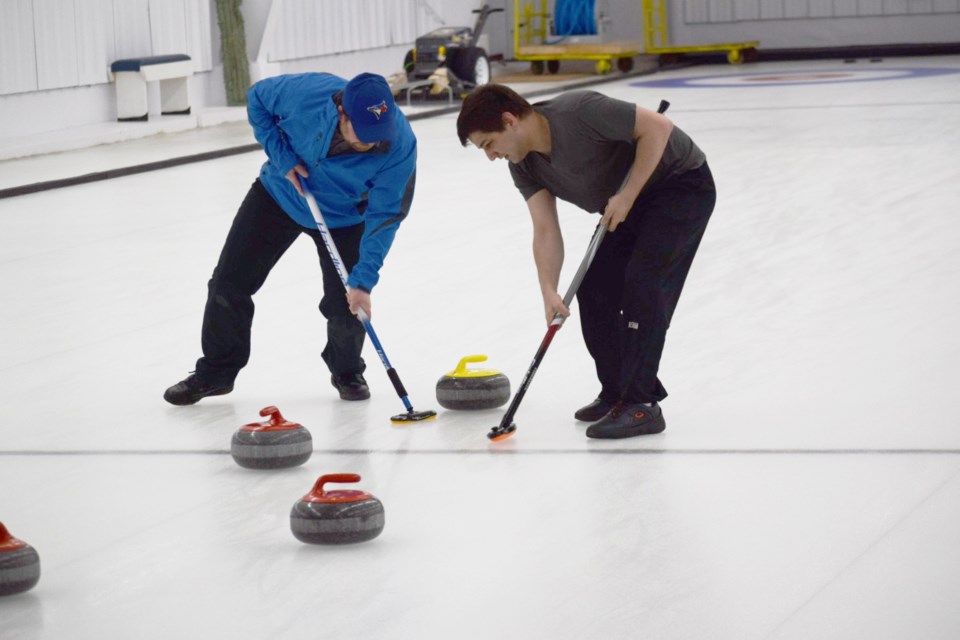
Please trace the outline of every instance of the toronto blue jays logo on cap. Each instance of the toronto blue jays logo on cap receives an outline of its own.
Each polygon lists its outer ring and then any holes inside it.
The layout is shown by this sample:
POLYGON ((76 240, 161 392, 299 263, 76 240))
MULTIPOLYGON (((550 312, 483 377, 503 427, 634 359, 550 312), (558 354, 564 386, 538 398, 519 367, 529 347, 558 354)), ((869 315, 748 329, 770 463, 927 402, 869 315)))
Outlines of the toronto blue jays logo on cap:
POLYGON ((348 82, 344 88, 342 99, 342 108, 352 123, 354 131, 360 141, 367 143, 384 141, 393 139, 396 134, 398 118, 401 112, 396 107, 392 91, 384 77, 375 74, 365 73, 357 76, 348 82))
POLYGON ((366 107, 366 109, 372 113, 376 116, 377 120, 379 120, 383 114, 384 114, 389 110, 384 99, 379 104, 366 107))

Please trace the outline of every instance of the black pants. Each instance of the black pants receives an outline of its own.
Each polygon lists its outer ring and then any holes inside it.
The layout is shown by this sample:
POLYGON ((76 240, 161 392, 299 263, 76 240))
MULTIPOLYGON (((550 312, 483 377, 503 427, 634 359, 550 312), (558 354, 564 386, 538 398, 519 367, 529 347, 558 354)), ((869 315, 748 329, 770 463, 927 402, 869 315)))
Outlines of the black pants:
MULTIPOLYGON (((264 283, 269 273, 283 254, 302 233, 308 234, 316 243, 323 279, 323 296, 318 308, 327 320, 327 343, 322 356, 332 374, 363 372, 365 365, 360 355, 365 335, 364 327, 349 311, 344 288, 318 230, 301 227, 285 213, 257 179, 252 185, 236 215, 209 283, 202 328, 202 357, 196 363, 196 373, 200 379, 209 384, 230 384, 250 358, 250 335, 254 312, 253 296, 264 283)), ((363 228, 361 224, 329 231, 348 271, 357 263, 363 228)))
POLYGON ((686 278, 715 204, 716 192, 711 172, 705 162, 700 168, 666 179, 648 191, 644 190, 634 204, 626 220, 604 238, 577 294, 583 335, 589 352, 594 360, 601 387, 600 397, 608 401, 649 402, 662 400, 668 394, 657 376, 667 331, 686 278))

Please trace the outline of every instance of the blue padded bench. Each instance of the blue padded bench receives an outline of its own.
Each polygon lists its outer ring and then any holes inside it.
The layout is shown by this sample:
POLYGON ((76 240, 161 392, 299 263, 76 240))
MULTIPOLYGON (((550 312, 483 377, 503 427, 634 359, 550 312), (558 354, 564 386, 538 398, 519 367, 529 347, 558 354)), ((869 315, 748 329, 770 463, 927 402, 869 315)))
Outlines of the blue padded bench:
POLYGON ((190 106, 188 80, 193 72, 193 66, 190 56, 183 54, 167 55, 117 60, 111 64, 110 70, 116 86, 117 116, 118 121, 148 121, 147 82, 160 81, 161 114, 190 114, 190 106))

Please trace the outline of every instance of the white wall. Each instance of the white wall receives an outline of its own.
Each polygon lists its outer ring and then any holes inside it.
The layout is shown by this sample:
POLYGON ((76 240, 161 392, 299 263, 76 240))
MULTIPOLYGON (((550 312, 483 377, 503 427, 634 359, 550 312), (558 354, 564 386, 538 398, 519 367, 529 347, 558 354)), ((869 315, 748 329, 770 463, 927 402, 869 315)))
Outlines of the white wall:
POLYGON ((0 140, 63 128, 113 120, 116 116, 115 95, 109 72, 109 65, 117 59, 184 52, 191 56, 196 76, 191 83, 191 92, 203 102, 223 93, 222 80, 210 79, 219 62, 219 35, 212 12, 212 0, 3 0, 0 4, 0 140))
MULTIPOLYGON (((8 139, 116 120, 114 89, 107 72, 109 63, 118 58, 184 52, 193 56, 196 71, 189 87, 194 111, 225 105, 219 33, 213 0, 0 0, 0 146, 8 139)), ((401 70, 403 57, 417 36, 439 26, 473 25, 479 0, 244 0, 243 7, 252 80, 286 72, 331 71, 348 77, 365 70, 388 75, 401 70)), ((960 0, 670 0, 669 5, 669 37, 673 45, 760 40, 762 48, 772 49, 882 44, 960 42, 960 0)), ((596 0, 610 14, 610 36, 615 39, 642 41, 640 0, 596 0)), ((506 10, 491 17, 486 28, 490 53, 512 57, 514 2, 540 0, 487 0, 492 5, 506 10)), ((158 109, 156 99, 150 101, 152 114, 158 109)))
POLYGON ((792 49, 899 44, 960 43, 960 0, 678 0, 668 3, 671 44, 675 46, 751 40, 759 40, 761 49, 792 49))
MULTIPOLYGON (((187 53, 195 60, 195 73, 189 84, 193 111, 226 105, 217 21, 214 0, 0 0, 0 146, 4 141, 63 129, 116 121, 115 93, 108 74, 109 64, 116 59, 170 53, 187 53)), ((366 70, 388 75, 402 69, 402 61, 417 35, 444 24, 473 24, 473 0, 245 0, 242 5, 252 80, 283 73, 328 70, 348 77, 366 70)), ((151 116, 158 115, 158 100, 150 99, 151 116)), ((157 88, 150 88, 153 99, 157 88)))
POLYGON ((0 95, 110 83, 109 66, 115 59, 186 52, 192 57, 195 72, 209 71, 213 65, 211 34, 211 0, 4 0, 0 5, 0 95))

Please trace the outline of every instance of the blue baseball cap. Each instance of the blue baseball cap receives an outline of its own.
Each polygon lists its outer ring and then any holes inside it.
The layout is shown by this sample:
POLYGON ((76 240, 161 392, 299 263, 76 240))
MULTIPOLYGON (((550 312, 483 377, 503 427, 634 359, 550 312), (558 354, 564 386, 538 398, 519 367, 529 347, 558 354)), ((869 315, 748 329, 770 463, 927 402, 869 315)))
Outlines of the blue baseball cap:
POLYGON ((382 76, 364 72, 349 81, 343 92, 342 106, 351 123, 358 138, 364 143, 373 143, 392 139, 396 133, 398 110, 390 87, 382 76))

